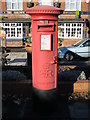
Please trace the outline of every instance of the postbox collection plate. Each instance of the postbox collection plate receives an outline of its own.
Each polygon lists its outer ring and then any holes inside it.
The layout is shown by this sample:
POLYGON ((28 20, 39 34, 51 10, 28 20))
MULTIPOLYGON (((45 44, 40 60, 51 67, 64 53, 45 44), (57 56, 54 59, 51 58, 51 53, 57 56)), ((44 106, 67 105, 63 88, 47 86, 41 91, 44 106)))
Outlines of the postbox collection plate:
POLYGON ((41 34, 41 42, 40 40, 41 43, 40 50, 51 50, 51 35, 49 34, 41 34))

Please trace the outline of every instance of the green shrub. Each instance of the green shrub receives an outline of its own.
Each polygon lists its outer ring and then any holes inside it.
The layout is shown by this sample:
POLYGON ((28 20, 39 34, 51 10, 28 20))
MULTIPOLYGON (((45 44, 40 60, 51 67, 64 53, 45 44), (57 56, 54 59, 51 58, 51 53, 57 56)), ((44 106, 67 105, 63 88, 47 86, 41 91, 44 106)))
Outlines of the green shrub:
POLYGON ((77 8, 76 12, 76 16, 79 16, 79 10, 77 8))
POLYGON ((0 16, 0 20, 3 20, 4 18, 4 16, 0 16))

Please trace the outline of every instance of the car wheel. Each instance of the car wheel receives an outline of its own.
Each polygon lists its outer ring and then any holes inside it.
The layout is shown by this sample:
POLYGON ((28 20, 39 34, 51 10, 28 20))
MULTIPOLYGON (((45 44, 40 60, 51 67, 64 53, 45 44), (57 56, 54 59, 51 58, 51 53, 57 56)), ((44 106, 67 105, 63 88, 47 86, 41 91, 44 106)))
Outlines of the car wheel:
POLYGON ((68 61, 72 61, 74 58, 74 54, 70 52, 69 52, 65 54, 65 59, 68 61))

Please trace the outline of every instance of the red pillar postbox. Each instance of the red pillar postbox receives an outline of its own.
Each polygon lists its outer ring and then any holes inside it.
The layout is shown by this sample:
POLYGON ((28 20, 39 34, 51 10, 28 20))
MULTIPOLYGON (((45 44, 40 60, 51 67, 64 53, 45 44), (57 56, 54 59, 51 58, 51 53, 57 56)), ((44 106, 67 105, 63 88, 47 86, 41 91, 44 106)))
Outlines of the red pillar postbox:
POLYGON ((36 88, 38 90, 45 90, 43 91, 55 89, 57 86, 57 33, 58 19, 58 15, 62 13, 62 10, 59 8, 54 7, 50 6, 35 6, 37 7, 28 8, 26 11, 27 14, 31 15, 32 27, 32 74, 33 84, 33 88, 36 88))

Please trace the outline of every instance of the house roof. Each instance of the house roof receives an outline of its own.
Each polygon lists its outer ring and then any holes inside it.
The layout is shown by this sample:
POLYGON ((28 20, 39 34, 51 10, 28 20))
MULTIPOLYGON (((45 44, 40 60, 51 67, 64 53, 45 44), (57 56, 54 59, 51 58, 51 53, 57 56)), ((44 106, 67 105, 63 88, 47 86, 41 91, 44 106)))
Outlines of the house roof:
POLYGON ((29 15, 25 14, 2 14, 1 16, 5 17, 3 18, 5 19, 0 20, 0 22, 13 22, 11 23, 16 22, 31 22, 31 17, 29 15))
POLYGON ((28 23, 31 22, 31 19, 26 19, 22 18, 20 19, 5 19, 1 21, 0 22, 5 23, 3 22, 7 23, 11 23, 9 22, 14 23, 22 23, 20 22, 24 23, 28 23))
MULTIPOLYGON (((31 18, 30 15, 26 14, 2 14, 0 15, 4 17, 4 19, 2 20, 0 20, 0 22, 11 23, 9 22, 13 23, 17 22, 18 23, 22 23, 20 22, 24 23, 28 23, 31 22, 31 18)), ((70 23, 74 22, 74 23, 78 22, 81 23, 79 22, 83 23, 86 21, 82 18, 77 19, 74 17, 70 17, 62 18, 64 17, 59 17, 58 20, 58 22, 68 22, 66 23, 70 22, 68 23, 72 22, 70 23)), ((89 16, 88 19, 90 20, 89 16)))
POLYGON ((65 22, 69 23, 67 22, 72 23, 77 23, 75 22, 79 23, 77 22, 81 23, 84 23, 85 22, 84 19, 81 18, 77 19, 60 19, 59 17, 58 22, 65 22))

